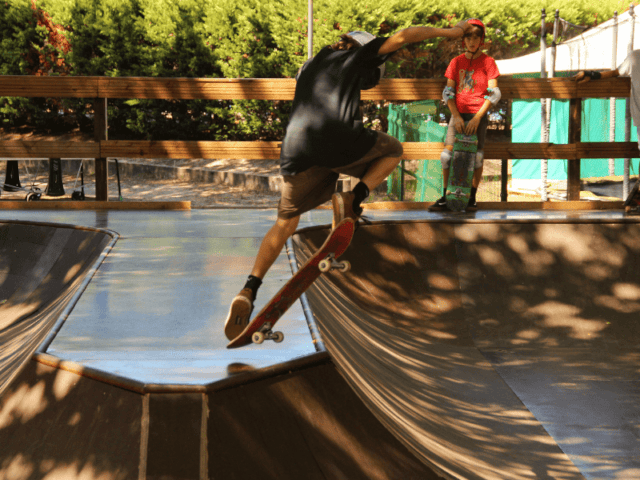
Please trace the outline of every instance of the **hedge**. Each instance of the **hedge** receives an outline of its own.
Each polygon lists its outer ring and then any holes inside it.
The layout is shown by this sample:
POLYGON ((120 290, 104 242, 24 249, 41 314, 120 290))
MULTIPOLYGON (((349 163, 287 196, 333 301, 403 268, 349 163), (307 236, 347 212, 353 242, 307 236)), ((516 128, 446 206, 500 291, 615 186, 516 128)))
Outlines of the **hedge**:
MULTIPOLYGON (((0 73, 7 75, 66 75, 261 78, 293 77, 307 57, 307 4, 298 0, 124 0, 42 0, 29 4, 22 0, 5 0, 0 11, 0 73)), ((499 59, 518 55, 539 48, 540 8, 547 8, 550 19, 557 7, 565 20, 582 25, 595 25, 611 17, 614 10, 624 11, 628 4, 612 0, 597 2, 582 0, 531 1, 505 0, 496 9, 495 0, 434 0, 427 3, 416 0, 373 2, 369 0, 314 0, 314 51, 335 41, 340 34, 353 30, 365 30, 378 35, 388 36, 411 25, 451 26, 463 18, 479 17, 487 24, 487 53, 499 59)), ((290 108, 289 102, 231 101, 165 101, 129 99, 109 101, 110 138, 156 138, 221 140, 282 139, 290 108)), ((24 125, 35 130, 56 128, 92 131, 90 100, 20 99, 0 98, 0 120, 7 129, 24 125)), ((460 42, 436 39, 403 48, 387 65, 387 77, 396 78, 440 77, 452 57, 460 52, 460 42)), ((385 110, 372 107, 372 120, 385 110)))

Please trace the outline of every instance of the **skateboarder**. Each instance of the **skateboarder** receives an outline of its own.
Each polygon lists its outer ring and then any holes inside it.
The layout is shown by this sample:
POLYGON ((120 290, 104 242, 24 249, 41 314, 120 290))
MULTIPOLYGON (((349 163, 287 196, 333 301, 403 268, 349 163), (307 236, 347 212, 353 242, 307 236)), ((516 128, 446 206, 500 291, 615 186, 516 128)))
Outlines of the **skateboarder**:
POLYGON ((445 73, 447 84, 443 92, 443 98, 452 113, 445 141, 445 148, 441 154, 443 178, 443 195, 428 210, 439 211, 447 209, 445 196, 448 183, 453 147, 456 133, 477 134, 478 140, 471 194, 466 211, 477 211, 476 193, 482 178, 485 136, 488 124, 487 113, 491 105, 496 105, 502 96, 498 84, 499 73, 495 60, 481 51, 485 37, 485 26, 479 19, 468 19, 470 27, 463 37, 463 45, 465 53, 454 58, 450 63, 445 73))
POLYGON ((609 78, 619 76, 629 76, 631 81, 630 102, 630 109, 633 120, 638 132, 638 143, 640 149, 640 50, 633 50, 616 69, 599 72, 597 71, 581 71, 572 78, 579 83, 584 83, 602 78, 609 78))
POLYGON ((283 183, 276 221, 263 239, 251 273, 244 287, 232 302, 225 324, 225 335, 231 339, 240 334, 249 321, 257 291, 265 275, 280 253, 286 241, 296 230, 300 215, 331 199, 334 211, 334 226, 347 217, 358 219, 362 212, 360 205, 368 196, 370 191, 380 184, 398 165, 403 149, 398 140, 384 133, 364 128, 360 113, 360 93, 362 89, 375 87, 380 78, 380 68, 391 54, 405 45, 437 37, 460 38, 470 27, 464 20, 452 28, 412 27, 403 30, 388 38, 377 37, 365 32, 354 32, 341 36, 337 43, 325 47, 303 65, 296 77, 297 82, 292 111, 282 147, 280 160, 283 183), (340 172, 361 179, 352 191, 334 194, 340 172))

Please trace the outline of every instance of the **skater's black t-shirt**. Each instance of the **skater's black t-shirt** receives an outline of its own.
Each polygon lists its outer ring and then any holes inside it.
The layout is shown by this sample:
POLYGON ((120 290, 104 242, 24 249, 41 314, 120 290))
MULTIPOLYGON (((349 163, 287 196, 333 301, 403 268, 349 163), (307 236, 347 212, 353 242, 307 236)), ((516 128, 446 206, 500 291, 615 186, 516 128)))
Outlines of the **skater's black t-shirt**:
POLYGON ((282 147, 280 159, 281 173, 285 175, 294 175, 314 166, 323 166, 333 168, 348 165, 363 157, 375 144, 377 137, 375 132, 364 128, 360 112, 360 93, 363 87, 363 82, 370 78, 372 72, 389 57, 376 54, 387 38, 379 37, 361 47, 350 50, 335 51, 330 47, 323 48, 317 55, 306 62, 298 73, 293 108, 282 147))

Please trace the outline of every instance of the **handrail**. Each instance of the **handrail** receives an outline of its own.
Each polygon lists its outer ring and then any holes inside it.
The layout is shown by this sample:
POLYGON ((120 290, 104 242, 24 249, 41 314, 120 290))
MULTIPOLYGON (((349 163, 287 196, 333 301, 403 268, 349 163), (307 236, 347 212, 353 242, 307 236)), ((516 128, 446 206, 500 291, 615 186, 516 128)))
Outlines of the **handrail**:
MULTIPOLYGON (((169 78, 149 77, 138 77, 4 76, 0 75, 0 96, 79 98, 177 99, 232 100, 250 99, 271 100, 292 100, 295 89, 295 79, 270 79, 169 78)), ((626 77, 611 78, 579 85, 568 78, 532 79, 520 79, 506 76, 499 79, 503 99, 515 99, 553 98, 558 99, 630 97, 630 80, 626 77)), ((362 92, 362 100, 413 101, 427 99, 440 99, 446 80, 442 79, 383 79, 377 87, 362 92)))
MULTIPOLYGON (((292 100, 295 89, 295 79, 245 79, 136 77, 0 76, 0 96, 71 98, 94 99, 94 142, 42 141, 0 141, 0 158, 96 158, 96 201, 106 201, 108 197, 106 157, 131 158, 191 158, 278 159, 281 142, 153 141, 108 140, 106 128, 108 123, 106 103, 108 99, 166 99, 241 100, 248 99, 271 100, 292 100)), ((568 200, 579 200, 580 182, 580 158, 630 158, 638 155, 636 142, 616 142, 580 143, 582 98, 630 97, 630 78, 619 77, 578 84, 567 78, 535 79, 520 79, 506 76, 499 79, 503 99, 532 99, 547 98, 570 100, 569 143, 560 145, 528 143, 486 143, 485 158, 512 159, 540 158, 569 160, 568 187, 568 200)), ((428 99, 440 99, 445 79, 383 79, 376 88, 362 92, 362 100, 414 101, 428 99)), ((442 148, 442 143, 404 143, 404 159, 438 159, 442 148)))

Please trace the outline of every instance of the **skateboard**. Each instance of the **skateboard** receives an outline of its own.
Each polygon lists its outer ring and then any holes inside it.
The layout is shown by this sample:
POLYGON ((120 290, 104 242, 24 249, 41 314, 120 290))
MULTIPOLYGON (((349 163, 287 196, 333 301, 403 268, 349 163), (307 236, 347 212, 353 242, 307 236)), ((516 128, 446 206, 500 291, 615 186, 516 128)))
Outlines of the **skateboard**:
POLYGON ((625 210, 627 214, 634 215, 640 215, 640 176, 634 186, 630 192, 624 204, 625 210))
POLYGON ((290 279, 253 319, 237 337, 227 344, 227 348, 238 348, 252 343, 261 344, 265 339, 274 340, 277 344, 285 338, 282 332, 273 332, 273 328, 278 320, 321 274, 335 269, 345 273, 351 268, 348 261, 336 261, 349 247, 354 233, 355 225, 353 219, 347 218, 342 221, 332 230, 324 243, 290 279))
POLYGON ((456 212, 460 212, 466 209, 469 201, 472 184, 478 140, 476 135, 456 134, 453 149, 450 174, 446 192, 446 202, 449 209, 456 212))

